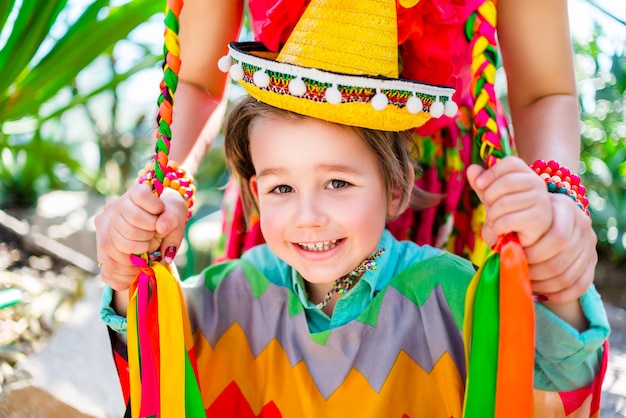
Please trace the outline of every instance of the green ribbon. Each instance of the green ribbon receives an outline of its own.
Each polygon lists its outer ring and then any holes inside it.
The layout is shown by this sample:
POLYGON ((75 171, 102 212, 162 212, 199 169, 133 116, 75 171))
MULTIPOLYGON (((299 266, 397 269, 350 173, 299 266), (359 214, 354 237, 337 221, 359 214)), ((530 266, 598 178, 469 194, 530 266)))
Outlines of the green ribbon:
POLYGON ((499 301, 499 273, 500 257, 498 253, 494 253, 486 261, 481 270, 473 307, 473 328, 470 352, 470 362, 469 367, 470 373, 467 380, 466 399, 464 418, 485 418, 494 417, 495 411, 496 386, 498 355, 499 301))

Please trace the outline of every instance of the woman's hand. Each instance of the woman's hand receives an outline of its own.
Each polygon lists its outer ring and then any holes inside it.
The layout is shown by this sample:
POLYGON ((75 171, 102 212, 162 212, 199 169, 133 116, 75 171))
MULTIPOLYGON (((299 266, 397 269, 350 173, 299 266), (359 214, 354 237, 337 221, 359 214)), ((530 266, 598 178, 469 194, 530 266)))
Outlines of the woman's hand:
POLYGON ((597 238, 592 228, 590 218, 582 212, 572 199, 564 195, 548 193, 545 184, 521 159, 509 156, 488 170, 475 165, 468 167, 468 180, 485 206, 487 214, 482 236, 489 245, 493 245, 498 236, 511 232, 516 232, 525 251, 530 273, 532 290, 542 298, 546 307, 577 329, 582 330, 588 326, 578 301, 593 281, 597 257, 596 248, 597 238))

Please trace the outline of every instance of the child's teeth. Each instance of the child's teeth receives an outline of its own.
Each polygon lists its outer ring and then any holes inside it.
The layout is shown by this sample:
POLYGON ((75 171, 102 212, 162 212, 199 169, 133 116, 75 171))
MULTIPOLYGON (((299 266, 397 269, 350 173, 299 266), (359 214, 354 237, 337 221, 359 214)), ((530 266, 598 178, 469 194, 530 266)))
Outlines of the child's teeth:
POLYGON ((328 241, 311 243, 298 243, 299 246, 304 249, 308 251, 316 251, 318 252, 323 251, 327 251, 335 247, 336 245, 337 240, 332 240, 328 241))

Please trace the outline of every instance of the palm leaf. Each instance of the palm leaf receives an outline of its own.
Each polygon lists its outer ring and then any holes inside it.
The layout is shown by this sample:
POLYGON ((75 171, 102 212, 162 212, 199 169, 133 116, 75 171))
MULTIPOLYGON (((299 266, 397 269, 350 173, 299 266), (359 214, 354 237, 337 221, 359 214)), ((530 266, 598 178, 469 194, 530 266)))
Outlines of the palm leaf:
POLYGON ((54 110, 55 111, 39 118, 40 123, 60 117, 66 111, 77 106, 86 104, 90 99, 104 92, 115 90, 121 83, 125 81, 131 76, 142 70, 153 67, 161 61, 163 58, 155 55, 146 55, 128 70, 124 73, 114 74, 111 80, 93 90, 92 90, 85 94, 78 94, 73 96, 70 102, 64 106, 54 110))
MULTIPOLYGON (((43 139, 37 135, 34 139, 26 143, 5 146, 2 152, 2 163, 3 169, 0 173, 7 188, 27 190, 36 189, 35 182, 45 179, 49 188, 54 189, 64 188, 67 183, 64 179, 60 178, 55 171, 58 165, 64 165, 81 181, 88 184, 92 184, 95 178, 94 174, 85 169, 79 161, 71 155, 72 148, 66 143, 43 139)), ((10 191, 15 193, 15 189, 10 191)))
POLYGON ((13 93, 0 103, 5 119, 9 120, 36 113, 41 103, 50 99, 61 89, 71 83, 78 73, 102 53, 112 48, 117 41, 125 37, 134 28, 162 9, 162 3, 151 0, 135 0, 113 9, 105 19, 99 19, 105 2, 97 1, 89 7, 56 44, 50 52, 30 71, 16 81, 13 93))
POLYGON ((13 8, 15 1, 16 0, 3 0, 0 4, 0 28, 6 27, 5 26, 8 18, 13 8))
POLYGON ((48 34, 60 11, 65 7, 67 0, 50 1, 46 0, 24 0, 21 6, 10 35, 4 47, 0 52, 0 66, 3 72, 0 82, 0 95, 4 95, 14 79, 26 68, 48 34))

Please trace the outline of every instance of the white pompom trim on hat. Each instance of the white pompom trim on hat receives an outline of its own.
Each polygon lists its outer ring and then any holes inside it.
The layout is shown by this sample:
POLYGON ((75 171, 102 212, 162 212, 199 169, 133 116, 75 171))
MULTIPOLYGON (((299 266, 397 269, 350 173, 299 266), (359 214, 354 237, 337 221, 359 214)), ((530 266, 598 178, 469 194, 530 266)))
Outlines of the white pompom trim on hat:
POLYGON ((373 96, 371 100, 371 104, 374 109, 378 111, 380 111, 384 110, 387 106, 389 102, 389 101, 386 95, 381 92, 380 89, 377 89, 377 93, 373 96))
POLYGON ((340 104, 342 101, 342 97, 341 93, 334 83, 332 86, 327 88, 325 92, 325 98, 328 103, 333 104, 340 104))
POLYGON ((443 103, 438 100, 431 104, 429 112, 433 118, 439 118, 443 115, 444 111, 444 107, 443 103))
POLYGON ((232 58, 228 55, 226 55, 221 57, 218 61, 218 66, 219 70, 225 73, 229 71, 232 65, 232 58))
POLYGON ((450 100, 444 104, 444 114, 449 117, 455 117, 458 111, 458 106, 454 101, 450 100))
POLYGON ((236 63, 231 66, 228 71, 232 79, 236 81, 240 81, 243 80, 244 76, 244 71, 242 66, 240 63, 236 63))
POLYGON ((337 86, 351 86, 367 89, 375 89, 377 93, 371 98, 370 103, 375 110, 382 111, 389 105, 389 99, 381 90, 404 91, 413 94, 406 100, 405 109, 413 115, 424 111, 424 104, 417 94, 436 97, 436 101, 430 105, 429 113, 434 118, 439 118, 443 115, 454 117, 458 111, 458 106, 451 98, 455 91, 453 88, 426 84, 411 80, 382 78, 344 74, 334 73, 313 68, 309 68, 267 59, 238 49, 231 44, 229 48, 229 54, 220 58, 218 62, 218 68, 224 72, 229 72, 233 80, 241 81, 244 77, 243 63, 260 69, 253 73, 253 83, 260 88, 267 88, 270 84, 270 78, 268 70, 282 74, 293 76, 288 85, 288 94, 299 97, 307 92, 307 88, 304 78, 323 84, 332 85, 326 89, 324 97, 327 102, 336 105, 342 103, 343 99, 340 91, 337 86), (445 106, 440 99, 445 97, 445 106))
POLYGON ((269 86, 270 84, 270 77, 265 70, 258 70, 260 71, 257 71, 253 74, 253 78, 254 84, 260 88, 265 88, 269 86))
POLYGON ((414 94, 407 100, 406 105, 407 111, 412 114, 416 114, 423 111, 423 104, 420 98, 414 94))
POLYGON ((298 77, 289 81, 288 85, 289 93, 294 96, 302 96, 306 93, 307 89, 306 85, 303 80, 299 77, 298 77))

